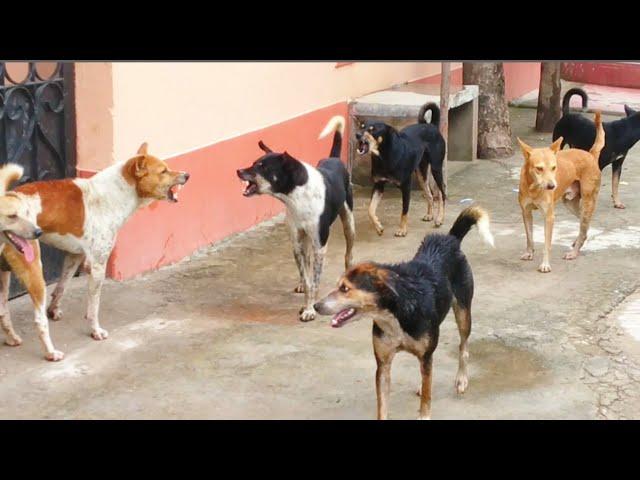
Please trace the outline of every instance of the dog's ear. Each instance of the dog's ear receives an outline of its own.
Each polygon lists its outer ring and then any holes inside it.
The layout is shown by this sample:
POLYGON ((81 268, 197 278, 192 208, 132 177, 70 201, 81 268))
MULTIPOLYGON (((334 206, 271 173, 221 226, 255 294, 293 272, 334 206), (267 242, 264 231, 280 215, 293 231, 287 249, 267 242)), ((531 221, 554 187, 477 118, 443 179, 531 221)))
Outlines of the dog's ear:
POLYGON ((629 117, 638 112, 627 105, 625 103, 624 107, 625 113, 627 117, 629 117))
POLYGON ((146 154, 140 154, 133 158, 133 173, 135 177, 140 178, 147 174, 147 163, 146 154))
POLYGON ((138 155, 147 155, 147 150, 148 146, 147 142, 144 142, 139 148, 137 152, 138 155))
POLYGON ((272 151, 269 147, 264 144, 262 140, 260 140, 258 144, 259 148, 265 152, 266 153, 272 153, 272 151))
POLYGON ((549 148, 555 153, 557 154, 561 147, 563 141, 563 137, 561 136, 555 141, 551 144, 549 148))
POLYGON ((394 272, 386 269, 381 268, 376 271, 376 275, 378 282, 388 289, 395 297, 399 297, 399 295, 396 286, 397 280, 399 279, 398 275, 394 272))
POLYGON ((518 143, 525 158, 527 161, 531 153, 532 149, 530 146, 525 143, 518 137, 517 138, 518 143))

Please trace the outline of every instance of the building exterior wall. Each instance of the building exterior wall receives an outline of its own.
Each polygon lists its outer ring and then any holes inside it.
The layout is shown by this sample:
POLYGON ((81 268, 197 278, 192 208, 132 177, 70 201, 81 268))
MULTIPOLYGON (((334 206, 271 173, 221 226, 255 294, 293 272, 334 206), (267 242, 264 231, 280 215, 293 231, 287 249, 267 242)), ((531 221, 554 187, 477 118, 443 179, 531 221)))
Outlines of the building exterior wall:
MULTIPOLYGON (((339 65, 334 62, 255 62, 177 63, 76 63, 77 154, 79 175, 88 176, 110 164, 131 157, 143 141, 148 142, 150 153, 166 160, 172 168, 188 171, 192 177, 181 192, 179 204, 158 202, 136 213, 119 233, 108 271, 111 278, 122 279, 178 261, 199 248, 246 229, 283 211, 281 203, 271 198, 246 198, 241 195, 242 186, 234 170, 251 164, 261 153, 256 144, 260 139, 276 150, 286 150, 295 157, 314 164, 328 153, 331 139, 317 140, 318 134, 331 115, 346 115, 348 99, 398 84, 415 81, 439 81, 440 64, 432 62, 357 62, 339 65)), ((537 89, 539 64, 513 64, 505 69, 507 88, 511 94, 537 89)), ((452 63, 453 80, 461 83, 461 63, 452 63)))

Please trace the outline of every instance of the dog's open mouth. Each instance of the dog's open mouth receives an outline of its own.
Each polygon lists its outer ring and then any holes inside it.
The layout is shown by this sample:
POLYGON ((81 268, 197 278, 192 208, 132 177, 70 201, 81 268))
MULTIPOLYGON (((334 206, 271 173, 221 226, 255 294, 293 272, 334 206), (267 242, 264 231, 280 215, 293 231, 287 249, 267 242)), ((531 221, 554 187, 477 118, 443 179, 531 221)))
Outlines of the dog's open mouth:
POLYGON ((357 150, 358 154, 363 155, 369 152, 369 143, 365 140, 363 139, 358 142, 357 150))
POLYGON ((246 197, 248 197, 258 193, 258 184, 250 180, 245 180, 246 184, 243 194, 246 197))
POLYGON ((167 199, 170 201, 175 203, 178 202, 179 192, 182 188, 184 184, 176 184, 169 188, 168 192, 167 193, 167 199))
POLYGON ((3 233, 16 250, 24 256, 24 257, 29 263, 33 261, 35 257, 34 249, 33 248, 29 241, 24 238, 9 231, 4 231, 3 233))
POLYGON ((357 309, 353 308, 349 308, 341 311, 336 314, 332 317, 331 324, 332 328, 338 328, 342 326, 357 314, 357 309))

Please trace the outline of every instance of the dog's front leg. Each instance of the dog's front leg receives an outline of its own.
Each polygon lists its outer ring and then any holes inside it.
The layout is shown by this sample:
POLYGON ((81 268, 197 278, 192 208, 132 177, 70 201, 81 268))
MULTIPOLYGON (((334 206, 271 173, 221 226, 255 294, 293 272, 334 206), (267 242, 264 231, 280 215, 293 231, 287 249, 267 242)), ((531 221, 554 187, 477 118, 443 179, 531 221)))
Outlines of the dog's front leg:
POLYGON ((527 245, 525 253, 521 255, 520 260, 532 260, 534 252, 533 235, 533 216, 532 209, 530 205, 526 206, 521 206, 524 226, 526 235, 527 245))
POLYGON ((294 257, 299 274, 299 282, 294 291, 296 293, 304 293, 305 289, 305 273, 306 265, 304 251, 304 247, 305 235, 304 230, 301 230, 296 227, 294 221, 287 215, 286 219, 289 230, 293 248, 294 257))
POLYGON ((384 190, 385 182, 376 182, 373 188, 372 195, 368 211, 368 215, 370 220, 373 224, 376 231, 378 235, 382 235, 384 230, 384 229, 376 214, 378 206, 383 196, 384 190))
POLYGON ((422 382, 421 391, 420 410, 418 420, 431 420, 431 400, 432 378, 432 353, 427 353, 421 360, 421 368, 422 382))
POLYGON ((104 340, 108 338, 108 332, 104 329, 100 327, 98 315, 99 310, 101 289, 105 277, 106 267, 106 259, 98 261, 91 260, 91 271, 89 277, 88 304, 86 318, 90 324, 91 330, 91 335, 94 340, 104 340))
POLYGON ((377 365, 376 374, 377 415, 377 420, 386 420, 388 417, 388 400, 390 392, 390 378, 391 366, 395 353, 395 348, 391 347, 383 340, 379 339, 374 331, 373 343, 375 356, 377 365))
POLYGON ((305 289, 305 306, 300 315, 300 320, 304 322, 314 320, 316 316, 316 312, 313 306, 316 303, 320 281, 326 250, 326 246, 320 247, 315 244, 309 246, 309 258, 311 265, 306 274, 305 289))
POLYGON ((624 209, 627 207, 619 200, 619 186, 622 168, 623 163, 626 157, 626 154, 620 158, 612 163, 612 197, 614 205, 614 208, 624 209))
POLYGON ((8 301, 11 273, 10 271, 2 271, 0 274, 0 324, 6 336, 5 343, 10 346, 18 346, 22 344, 22 339, 15 331, 11 321, 8 301))
POLYGON ((550 260, 550 256, 552 240, 554 220, 554 206, 552 202, 546 206, 545 217, 545 243, 542 263, 539 265, 538 270, 543 273, 547 273, 551 271, 550 260))
POLYGON ((45 352, 45 358, 50 361, 61 361, 64 357, 64 353, 55 349, 50 336, 48 320, 46 313, 46 286, 42 269, 41 256, 39 244, 36 240, 31 242, 34 249, 35 257, 33 261, 27 263, 23 256, 14 249, 5 249, 4 256, 12 271, 27 290, 31 298, 34 309, 34 318, 38 332, 39 338, 45 352))
POLYGON ((407 235, 408 223, 408 212, 410 204, 411 194, 411 178, 409 180, 401 185, 402 195, 402 212, 400 222, 400 227, 395 233, 395 237, 403 237, 407 235))

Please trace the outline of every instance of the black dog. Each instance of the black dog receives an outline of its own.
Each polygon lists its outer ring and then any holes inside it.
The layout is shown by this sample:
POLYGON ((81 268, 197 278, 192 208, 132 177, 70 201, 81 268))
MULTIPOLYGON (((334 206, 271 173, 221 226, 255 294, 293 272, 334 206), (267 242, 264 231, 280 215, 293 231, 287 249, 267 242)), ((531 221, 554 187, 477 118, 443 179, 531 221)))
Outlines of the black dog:
POLYGON ((474 285, 471 267, 460 248, 461 241, 475 223, 483 239, 493 246, 493 238, 490 231, 488 213, 476 205, 466 209, 459 215, 448 235, 434 234, 426 236, 412 261, 396 264, 361 263, 348 270, 338 282, 338 288, 316 304, 315 308, 321 315, 333 315, 332 327, 341 327, 360 313, 373 311, 373 345, 377 364, 376 387, 378 402, 378 419, 386 419, 390 382, 391 363, 397 351, 407 351, 419 357, 422 375, 420 419, 430 419, 432 356, 438 344, 439 327, 452 306, 460 334, 459 367, 455 381, 456 390, 460 394, 464 392, 468 384, 467 367, 468 353, 468 339, 471 329, 471 307, 474 285))
POLYGON ((355 134, 358 144, 357 152, 362 155, 371 152, 371 168, 374 185, 369 210, 369 216, 378 234, 382 235, 384 229, 375 213, 383 195, 385 183, 390 182, 398 186, 402 191, 402 212, 399 230, 394 235, 404 237, 407 233, 407 215, 410 203, 411 185, 412 174, 415 172, 428 201, 427 213, 422 220, 429 221, 433 218, 433 196, 429 188, 427 179, 429 166, 440 193, 438 197, 438 210, 435 216, 435 227, 441 226, 444 218, 444 207, 445 195, 442 168, 446 150, 445 141, 438 129, 440 111, 436 103, 428 103, 421 108, 418 117, 418 124, 410 125, 399 131, 385 123, 368 121, 360 125, 361 130, 355 134), (431 123, 427 123, 424 117, 427 111, 432 111, 431 123))
MULTIPOLYGON (((640 138, 640 113, 625 105, 626 118, 610 122, 604 122, 603 126, 605 133, 605 144, 599 156, 599 166, 602 171, 607 165, 612 164, 612 196, 615 208, 625 208, 624 204, 620 201, 618 192, 622 166, 628 152, 640 138)), ((589 151, 595 140, 596 131, 594 121, 575 113, 569 113, 569 104, 571 96, 578 95, 582 98, 582 108, 587 109, 588 99, 586 92, 579 88, 574 88, 567 91, 564 97, 562 106, 563 116, 556 124, 553 131, 553 140, 563 137, 561 148, 567 145, 571 147, 589 151)))
POLYGON ((353 194, 349 175, 344 165, 339 159, 345 122, 343 117, 337 116, 330 120, 321 134, 320 139, 335 131, 329 158, 320 161, 317 168, 293 158, 287 152, 275 153, 260 140, 259 147, 266 153, 248 168, 238 170, 237 175, 248 184, 243 194, 248 197, 257 194, 269 194, 282 201, 287 206, 287 223, 293 244, 294 255, 300 276, 300 282, 294 291, 305 294, 305 305, 300 312, 300 320, 305 321, 313 320, 316 314, 313 305, 316 300, 331 225, 340 214, 346 241, 345 268, 349 268, 352 260, 352 249, 355 237, 355 225, 353 215, 353 194))

